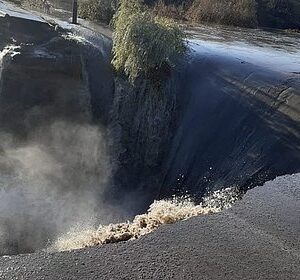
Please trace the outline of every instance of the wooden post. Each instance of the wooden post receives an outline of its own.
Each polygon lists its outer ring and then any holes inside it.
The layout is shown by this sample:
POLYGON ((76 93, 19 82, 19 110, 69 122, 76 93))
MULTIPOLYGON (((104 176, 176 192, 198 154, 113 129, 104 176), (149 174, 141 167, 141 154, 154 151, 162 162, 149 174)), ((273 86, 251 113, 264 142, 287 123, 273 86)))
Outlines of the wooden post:
POLYGON ((73 24, 77 24, 77 18, 78 8, 78 4, 77 0, 73 0, 73 13, 72 22, 73 24))

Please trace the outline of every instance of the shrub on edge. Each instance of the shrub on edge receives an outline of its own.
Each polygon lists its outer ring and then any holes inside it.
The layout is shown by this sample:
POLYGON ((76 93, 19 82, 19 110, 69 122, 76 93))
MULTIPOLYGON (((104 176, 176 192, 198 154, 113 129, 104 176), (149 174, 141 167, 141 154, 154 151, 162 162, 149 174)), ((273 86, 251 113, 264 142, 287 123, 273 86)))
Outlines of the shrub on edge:
POLYGON ((114 18, 114 30, 113 58, 112 63, 117 71, 125 73, 132 82, 138 77, 152 78, 154 73, 156 77, 158 73, 162 74, 166 69, 171 67, 174 60, 178 55, 183 53, 185 49, 184 40, 184 35, 177 24, 173 20, 155 16, 145 8, 141 1, 137 0, 122 0, 118 10, 114 18))

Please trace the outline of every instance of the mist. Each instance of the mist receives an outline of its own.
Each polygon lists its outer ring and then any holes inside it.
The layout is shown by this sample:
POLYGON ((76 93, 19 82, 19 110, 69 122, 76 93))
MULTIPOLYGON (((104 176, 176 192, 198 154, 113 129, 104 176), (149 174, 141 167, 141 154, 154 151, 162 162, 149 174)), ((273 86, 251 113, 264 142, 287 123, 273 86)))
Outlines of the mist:
POLYGON ((107 149, 107 145, 103 131, 99 126, 62 120, 56 120, 46 125, 34 129, 28 133, 26 140, 20 140, 12 133, 0 133, 0 243, 0 254, 14 254, 35 251, 41 249, 58 236, 73 227, 87 228, 96 224, 109 222, 115 219, 120 211, 105 203, 103 196, 110 183, 111 177, 111 171, 107 149))

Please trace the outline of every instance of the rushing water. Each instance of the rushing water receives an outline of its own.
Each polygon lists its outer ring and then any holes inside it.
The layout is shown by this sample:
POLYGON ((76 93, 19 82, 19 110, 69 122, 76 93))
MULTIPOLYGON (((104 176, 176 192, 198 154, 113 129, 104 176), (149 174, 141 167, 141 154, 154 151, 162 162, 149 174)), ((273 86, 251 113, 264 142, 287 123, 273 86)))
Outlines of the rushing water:
MULTIPOLYGON (((46 246, 47 238, 51 239, 49 250, 59 251, 134 239, 151 232, 164 224, 172 223, 202 214, 216 213, 231 206, 240 197, 234 188, 215 192, 204 199, 203 204, 196 204, 190 197, 159 200, 154 202, 145 214, 135 216, 131 222, 118 223, 134 214, 127 209, 128 205, 109 205, 105 199, 104 191, 119 192, 111 185, 111 161, 107 149, 108 143, 104 129, 91 121, 91 107, 83 103, 79 95, 89 94, 87 88, 76 84, 78 79, 69 81, 50 71, 47 83, 59 81, 57 92, 51 93, 51 85, 48 89, 51 94, 46 91, 25 92, 23 100, 17 98, 24 88, 15 91, 17 97, 13 100, 11 92, 6 92, 6 101, 14 101, 16 106, 12 106, 7 119, 0 124, 10 131, 0 130, 0 212, 2 217, 0 235, 0 252, 9 253, 30 252, 46 246), (26 136, 20 142, 18 138, 19 129, 8 127, 21 113, 18 109, 24 106, 27 111, 21 123, 26 129, 26 136), (34 105, 41 95, 44 106, 34 105), (88 116, 81 118, 83 112, 88 111, 88 116), (56 112, 60 113, 58 118, 56 112)), ((185 75, 186 80, 180 81, 185 85, 184 97, 188 96, 186 111, 182 111, 183 117, 180 128, 175 134, 170 159, 171 165, 166 169, 176 180, 167 187, 168 195, 175 189, 194 188, 194 193, 200 192, 200 197, 205 190, 204 186, 209 181, 216 188, 224 187, 223 182, 232 185, 235 178, 247 180, 249 176, 263 169, 263 164, 259 159, 261 151, 266 151, 261 157, 266 161, 272 152, 272 145, 279 151, 285 151, 291 166, 296 166, 287 152, 287 146, 282 147, 277 141, 281 136, 270 130, 269 119, 265 129, 262 120, 246 107, 229 98, 225 100, 226 91, 223 92, 218 79, 214 79, 215 68, 210 69, 196 61, 185 75), (248 165, 249 169, 241 177, 238 171, 248 165), (185 181, 194 176, 192 183, 185 181), (261 139, 267 139, 265 143, 260 144, 261 139)), ((232 61, 257 65, 280 72, 296 74, 299 72, 300 44, 299 35, 280 32, 273 32, 235 28, 199 26, 187 30, 191 52, 198 56, 200 63, 208 57, 225 57, 232 61)), ((71 1, 52 1, 53 5, 50 11, 61 18, 68 18, 70 14, 71 1)), ((2 63, 5 58, 13 58, 22 52, 19 47, 8 45, 0 51, 0 80, 3 68, 2 63)), ((76 41, 76 44, 88 45, 89 41, 84 38, 88 31, 83 30, 83 37, 67 34, 56 40, 76 41)), ((47 56, 47 49, 42 46, 33 53, 39 58, 51 61, 53 54, 47 56)), ((96 51, 93 60, 103 63, 102 58, 96 51)), ((288 140, 289 147, 294 151, 297 143, 288 140)), ((38 74, 33 69, 27 78, 38 74)), ((233 85, 221 84, 230 89, 235 89, 233 85)), ((289 122, 284 119, 284 127, 289 127, 289 122)), ((276 157, 276 168, 280 169, 279 161, 276 157)), ((234 82, 238 83, 242 78, 238 76, 234 82)), ((31 80, 34 85, 40 81, 31 80)), ((100 35, 97 42, 104 39, 100 35)), ((101 110, 109 110, 98 105, 101 110)), ((232 72, 227 75, 232 78, 232 72)), ((105 77, 99 75, 98 79, 105 77)))
POLYGON ((191 198, 187 196, 178 198, 174 197, 171 199, 155 201, 151 204, 146 214, 137 215, 132 222, 128 222, 106 225, 101 225, 97 228, 84 229, 76 227, 67 233, 59 237, 47 250, 50 251, 62 251, 82 248, 105 244, 137 239, 142 236, 150 233, 165 224, 170 224, 196 216, 216 213, 229 208, 240 198, 240 194, 237 188, 228 188, 221 191, 216 191, 204 197, 203 202, 198 205, 193 202, 191 198))
POLYGON ((192 48, 197 52, 208 53, 206 54, 212 55, 216 54, 221 55, 242 61, 245 63, 250 63, 277 71, 289 73, 300 73, 300 34, 295 32, 272 30, 247 29, 243 28, 219 26, 200 26, 190 27, 186 29, 192 48))

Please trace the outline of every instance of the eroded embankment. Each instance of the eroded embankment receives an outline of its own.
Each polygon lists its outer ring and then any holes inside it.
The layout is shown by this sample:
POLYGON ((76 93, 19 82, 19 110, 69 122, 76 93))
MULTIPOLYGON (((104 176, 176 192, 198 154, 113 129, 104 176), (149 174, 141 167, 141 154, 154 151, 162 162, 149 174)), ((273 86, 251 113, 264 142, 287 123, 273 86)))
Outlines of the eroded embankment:
MULTIPOLYGON (((5 16, 0 18, 1 70, 0 93, 0 156, 2 253, 6 254, 34 251, 45 247, 48 239, 54 240, 78 223, 84 228, 94 228, 101 224, 123 221, 145 211, 153 200, 187 192, 199 202, 207 191, 235 186, 241 189, 255 186, 277 175, 299 171, 300 166, 299 119, 299 75, 252 64, 250 60, 245 60, 207 49, 196 49, 192 46, 187 54, 177 65, 158 93, 155 88, 146 81, 139 81, 134 87, 121 77, 115 77, 110 65, 111 41, 91 30, 80 27, 73 28, 74 35, 43 21, 5 16)), ((135 221, 131 226, 121 223, 121 230, 124 226, 134 230, 135 221)))

